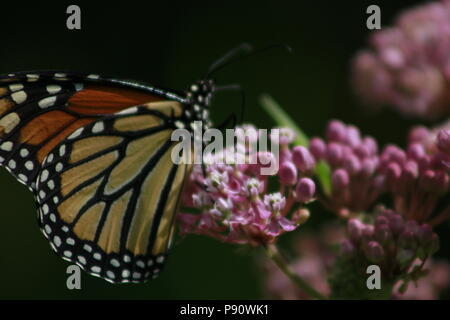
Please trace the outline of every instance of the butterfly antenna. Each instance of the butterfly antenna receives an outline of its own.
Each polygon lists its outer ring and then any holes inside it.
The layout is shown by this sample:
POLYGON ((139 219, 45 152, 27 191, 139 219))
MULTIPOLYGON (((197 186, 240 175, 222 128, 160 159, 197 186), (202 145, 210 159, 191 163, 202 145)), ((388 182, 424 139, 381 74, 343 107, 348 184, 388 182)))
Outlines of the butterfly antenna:
POLYGON ((209 79, 211 75, 226 66, 233 62, 237 59, 239 59, 239 55, 242 53, 248 53, 252 51, 253 47, 248 43, 242 43, 242 44, 232 49, 213 63, 212 64, 209 68, 207 73, 205 77, 205 79, 209 79))
POLYGON ((279 48, 285 49, 288 53, 292 53, 293 49, 289 46, 285 44, 273 44, 263 48, 257 50, 253 50, 253 48, 249 43, 244 43, 239 46, 231 50, 211 65, 205 77, 205 79, 211 78, 212 74, 229 65, 248 57, 270 50, 274 49, 279 48), (239 55, 242 51, 243 55, 239 55))
POLYGON ((238 123, 241 124, 243 123, 245 114, 245 105, 246 99, 245 92, 241 86, 237 84, 231 84, 233 85, 228 85, 216 87, 214 91, 214 92, 223 91, 233 90, 234 91, 239 91, 239 92, 241 96, 241 106, 240 119, 238 123))

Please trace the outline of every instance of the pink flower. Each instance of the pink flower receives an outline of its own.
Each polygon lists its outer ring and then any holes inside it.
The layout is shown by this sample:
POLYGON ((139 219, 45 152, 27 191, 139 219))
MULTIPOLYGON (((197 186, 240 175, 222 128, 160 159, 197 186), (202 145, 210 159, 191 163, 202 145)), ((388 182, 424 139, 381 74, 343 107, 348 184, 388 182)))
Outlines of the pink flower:
POLYGON ((376 106, 389 106, 406 115, 427 118, 450 114, 450 62, 447 55, 450 50, 450 1, 444 1, 430 3, 405 11, 397 17, 394 26, 373 33, 369 39, 370 47, 358 53, 353 62, 353 85, 356 92, 365 103, 376 106))
POLYGON ((449 174, 450 154, 446 153, 450 139, 447 133, 450 127, 450 122, 436 128, 414 127, 409 134, 409 140, 406 150, 389 143, 379 152, 377 141, 371 137, 363 137, 355 127, 333 119, 328 125, 326 131, 326 141, 315 137, 316 146, 310 145, 310 152, 318 148, 323 155, 322 160, 331 168, 331 193, 326 195, 322 200, 325 205, 340 216, 345 218, 367 210, 377 201, 382 194, 388 194, 391 198, 395 210, 406 218, 422 223, 428 222, 434 224, 441 223, 446 215, 442 212, 436 212, 440 199, 444 199, 449 190, 450 179, 449 174))
MULTIPOLYGON (((181 213, 179 217, 181 234, 203 234, 227 242, 241 244, 259 245, 274 242, 282 234, 295 230, 300 224, 305 222, 308 216, 304 204, 313 199, 315 188, 313 180, 304 177, 304 173, 300 170, 288 159, 280 163, 280 169, 275 177, 261 175, 261 167, 268 161, 262 161, 255 164, 223 163, 223 154, 208 156, 209 162, 202 171, 201 165, 195 165, 183 195, 183 205, 190 211, 196 211, 196 213, 181 213), (278 191, 268 192, 273 189, 270 185, 279 181, 278 191), (303 185, 307 180, 307 188, 302 186, 299 199, 297 184, 303 185), (294 204, 297 209, 293 212, 294 204)), ((292 153, 289 144, 294 140, 293 131, 281 128, 280 133, 280 144, 287 154, 292 153)), ((258 159, 275 161, 275 157, 271 152, 256 153, 258 159)), ((257 130, 252 127, 246 126, 241 133, 251 130, 257 130)), ((241 139, 241 144, 248 144, 249 139, 241 139)))

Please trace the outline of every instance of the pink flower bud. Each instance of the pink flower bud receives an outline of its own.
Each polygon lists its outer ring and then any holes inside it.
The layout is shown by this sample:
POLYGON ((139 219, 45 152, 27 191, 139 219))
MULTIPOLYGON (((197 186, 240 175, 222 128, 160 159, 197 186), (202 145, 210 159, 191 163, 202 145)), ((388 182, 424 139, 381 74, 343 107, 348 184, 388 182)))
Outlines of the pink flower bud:
POLYGON ((347 126, 346 139, 347 144, 351 146, 351 147, 355 147, 359 145, 361 143, 361 139, 360 132, 358 128, 352 125, 348 125, 350 126, 347 126))
POLYGON ((404 151, 398 147, 394 145, 390 145, 386 146, 383 152, 383 156, 385 156, 391 161, 395 162, 399 164, 403 164, 406 160, 406 155, 404 151))
POLYGON ((344 123, 338 120, 331 120, 328 124, 326 131, 326 136, 327 140, 331 141, 344 142, 346 138, 347 134, 347 132, 346 127, 344 123))
POLYGON ((417 179, 417 178, 419 174, 419 170, 418 166, 416 162, 412 160, 408 160, 403 167, 402 174, 402 179, 405 179, 405 181, 409 182, 414 180, 417 179))
POLYGON ((361 173, 363 176, 364 177, 368 178, 372 176, 376 169, 377 165, 377 164, 376 160, 368 158, 365 159, 361 161, 361 173))
POLYGON ((347 231, 351 240, 358 242, 362 236, 364 228, 366 227, 364 225, 359 219, 353 218, 348 221, 347 226, 347 231))
POLYGON ((389 216, 389 225, 394 235, 400 235, 401 233, 404 229, 404 222, 403 217, 399 214, 393 214, 389 216))
POLYGON ((376 141, 373 137, 369 136, 365 136, 362 142, 363 144, 369 152, 369 156, 375 156, 378 152, 378 145, 376 141))
POLYGON ((293 213, 292 217, 292 221, 299 225, 301 225, 305 223, 309 218, 310 216, 310 212, 308 209, 304 208, 300 208, 293 213))
POLYGON ((297 170, 293 163, 291 162, 283 162, 279 169, 279 177, 281 184, 285 185, 290 186, 294 185, 297 181, 297 170))
POLYGON ((374 236, 375 230, 374 226, 372 225, 367 224, 366 226, 365 224, 362 233, 362 237, 367 241, 371 239, 374 236))
POLYGON ((389 222, 389 218, 384 215, 378 215, 375 220, 375 228, 377 228, 383 225, 384 225, 388 226, 389 222))
POLYGON ((327 152, 327 159, 331 166, 337 166, 341 164, 342 158, 344 154, 342 146, 336 143, 331 143, 328 145, 327 152))
POLYGON ((308 149, 302 146, 297 146, 293 148, 292 153, 292 159, 296 167, 301 171, 305 173, 311 173, 315 166, 315 160, 311 154, 308 149))
POLYGON ((387 186, 390 190, 395 191, 393 192, 398 191, 401 186, 400 183, 400 179, 402 171, 400 165, 394 162, 392 162, 387 166, 386 173, 386 180, 387 186))
POLYGON ((337 192, 349 186, 350 180, 349 176, 346 170, 342 169, 338 169, 333 172, 331 179, 333 189, 337 192))
POLYGON ((325 143, 322 139, 315 137, 310 140, 309 150, 314 157, 314 158, 319 160, 324 158, 326 153, 326 148, 327 148, 325 143))
POLYGON ((417 126, 413 128, 412 128, 409 133, 408 138, 409 143, 413 143, 415 142, 422 143, 429 137, 430 133, 428 129, 426 127, 422 126, 417 126))
POLYGON ((314 197, 315 193, 315 185, 314 181, 309 178, 302 178, 298 183, 296 189, 296 196, 299 201, 303 203, 306 203, 312 201, 314 197))
POLYGON ((408 157, 412 159, 417 161, 424 158, 426 156, 426 152, 425 149, 422 144, 417 143, 413 143, 408 146, 408 150, 407 153, 408 157))
POLYGON ((282 163, 286 161, 292 161, 292 154, 291 150, 288 149, 290 148, 282 148, 279 152, 279 163, 282 163))
POLYGON ((364 252, 366 256, 367 259, 373 263, 379 263, 383 260, 385 255, 383 247, 377 242, 375 241, 370 241, 364 248, 364 252))
POLYGON ((284 127, 283 128, 279 128, 279 141, 275 141, 273 142, 277 142, 281 145, 285 145, 289 144, 293 142, 295 138, 295 133, 292 129, 284 127))
POLYGON ((390 229, 388 225, 387 224, 384 224, 376 226, 374 236, 377 241, 384 245, 385 245, 392 241, 392 234, 390 229))
POLYGON ((361 169, 361 163, 358 157, 352 154, 348 155, 343 157, 343 166, 350 175, 354 175, 358 173, 361 169))
POLYGON ((437 138, 437 146, 439 149, 441 151, 446 154, 450 155, 450 130, 442 130, 438 133, 437 138))

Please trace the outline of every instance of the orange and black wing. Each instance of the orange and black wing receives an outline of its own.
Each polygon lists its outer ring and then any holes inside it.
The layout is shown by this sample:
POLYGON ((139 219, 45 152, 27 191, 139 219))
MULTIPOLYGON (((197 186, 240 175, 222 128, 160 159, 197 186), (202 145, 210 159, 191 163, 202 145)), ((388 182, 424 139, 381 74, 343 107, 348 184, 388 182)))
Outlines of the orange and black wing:
POLYGON ((171 157, 176 142, 171 141, 171 135, 175 127, 174 122, 182 113, 182 105, 173 101, 162 101, 127 109, 119 113, 92 122, 79 128, 53 148, 45 158, 37 178, 36 197, 39 204, 39 219, 42 230, 56 252, 65 259, 79 265, 86 271, 114 283, 141 282, 158 274, 164 263, 173 232, 173 224, 183 184, 190 167, 186 164, 175 164, 171 157))
POLYGON ((110 115, 135 105, 166 100, 183 101, 180 97, 175 94, 140 83, 106 78, 90 74, 77 74, 66 72, 45 72, 24 72, 6 75, 0 75, 0 164, 6 167, 18 180, 27 185, 31 190, 35 189, 34 180, 43 160, 51 150, 75 130, 105 116, 110 115))

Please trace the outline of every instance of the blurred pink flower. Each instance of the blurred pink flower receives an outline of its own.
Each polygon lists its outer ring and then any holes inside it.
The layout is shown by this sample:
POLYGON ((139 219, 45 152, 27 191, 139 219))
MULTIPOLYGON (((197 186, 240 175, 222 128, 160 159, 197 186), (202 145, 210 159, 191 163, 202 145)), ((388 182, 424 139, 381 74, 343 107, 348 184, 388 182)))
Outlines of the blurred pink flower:
POLYGON ((450 51, 450 0, 444 0, 430 3, 405 11, 397 17, 394 26, 377 31, 369 36, 369 48, 358 53, 353 62, 353 76, 352 81, 356 92, 365 103, 375 106, 391 106, 404 115, 429 118, 450 114, 450 59, 448 55, 450 51))

